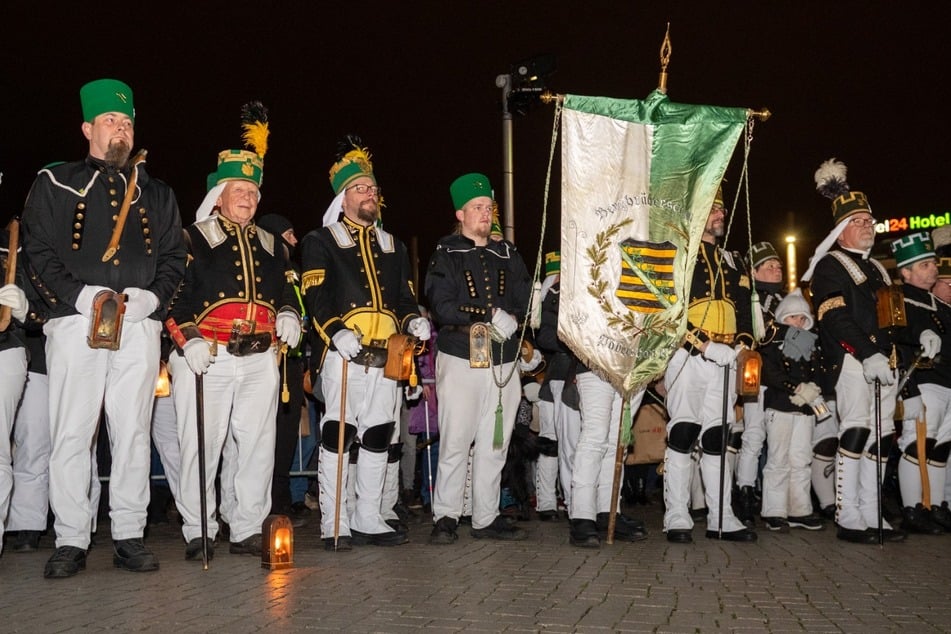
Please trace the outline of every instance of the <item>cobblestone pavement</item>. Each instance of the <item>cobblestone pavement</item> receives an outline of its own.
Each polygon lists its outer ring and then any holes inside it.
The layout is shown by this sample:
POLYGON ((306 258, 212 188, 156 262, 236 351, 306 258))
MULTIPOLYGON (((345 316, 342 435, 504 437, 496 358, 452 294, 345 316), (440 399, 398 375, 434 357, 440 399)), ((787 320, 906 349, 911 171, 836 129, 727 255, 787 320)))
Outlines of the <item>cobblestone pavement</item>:
POLYGON ((230 555, 223 544, 206 572, 199 563, 183 560, 183 542, 173 525, 152 526, 147 542, 162 561, 159 572, 137 574, 113 569, 107 519, 89 556, 86 570, 71 579, 49 580, 42 578, 42 567, 52 551, 52 538, 45 537, 37 554, 4 553, 0 561, 0 632, 286 632, 309 631, 370 632, 843 632, 951 632, 951 536, 911 536, 906 543, 867 547, 837 542, 833 531, 770 533, 761 528, 758 544, 721 543, 703 538, 703 523, 695 527, 693 545, 668 545, 662 532, 659 506, 631 508, 630 514, 645 519, 651 532, 648 541, 603 545, 600 550, 577 549, 567 543, 567 522, 520 522, 531 534, 526 542, 501 542, 472 539, 463 526, 457 544, 439 547, 426 545, 430 525, 423 520, 411 525, 411 543, 397 548, 357 547, 351 552, 326 553, 316 536, 315 520, 296 532, 295 568, 268 573, 253 557, 230 555))

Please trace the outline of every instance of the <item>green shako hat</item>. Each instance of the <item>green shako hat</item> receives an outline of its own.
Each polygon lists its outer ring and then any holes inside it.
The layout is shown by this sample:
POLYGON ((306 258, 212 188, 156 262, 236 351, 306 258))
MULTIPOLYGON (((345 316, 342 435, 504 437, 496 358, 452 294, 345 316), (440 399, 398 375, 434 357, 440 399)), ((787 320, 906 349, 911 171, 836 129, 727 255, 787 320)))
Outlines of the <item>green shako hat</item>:
POLYGON ((907 235, 891 242, 890 246, 896 260, 896 267, 899 268, 910 265, 921 260, 936 257, 930 235, 926 232, 920 232, 907 235))
POLYGON ((766 241, 753 244, 750 249, 749 256, 749 265, 751 269, 755 269, 770 259, 775 259, 779 260, 779 255, 771 243, 766 241))
POLYGON ((263 180, 263 159, 266 153, 269 133, 268 110, 260 101, 252 101, 242 106, 241 117, 244 143, 252 150, 239 149, 223 150, 218 155, 217 171, 215 172, 214 183, 209 176, 208 183, 209 189, 213 186, 227 181, 238 180, 249 181, 260 187, 263 180))
POLYGON ((858 213, 865 213, 872 214, 868 201, 864 193, 850 189, 846 180, 847 166, 833 157, 821 164, 814 176, 818 192, 832 201, 832 211, 834 223, 838 225, 858 213))
POLYGON ((134 120, 135 114, 132 90, 128 85, 121 81, 114 79, 105 78, 92 81, 81 87, 80 96, 84 121, 91 122, 99 115, 108 112, 119 112, 127 115, 134 120))
POLYGON ((478 173, 468 173, 457 178, 450 186, 450 193, 455 210, 460 210, 467 203, 474 198, 484 196, 492 198, 493 194, 489 180, 485 175, 478 173))
POLYGON ((376 183, 370 154, 367 148, 363 146, 360 137, 351 134, 346 136, 345 140, 338 144, 337 158, 329 171, 329 179, 335 195, 339 194, 354 180, 362 176, 366 176, 370 178, 376 183))
POLYGON ((560 251, 552 251, 545 254, 544 259, 545 274, 546 276, 561 272, 560 271, 560 251))

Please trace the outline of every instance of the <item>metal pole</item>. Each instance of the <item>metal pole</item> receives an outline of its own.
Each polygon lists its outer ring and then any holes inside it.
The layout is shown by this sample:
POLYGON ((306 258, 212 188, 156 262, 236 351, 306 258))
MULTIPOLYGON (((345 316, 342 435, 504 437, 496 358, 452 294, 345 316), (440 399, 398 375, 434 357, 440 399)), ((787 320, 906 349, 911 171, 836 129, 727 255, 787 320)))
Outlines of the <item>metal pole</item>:
POLYGON ((197 412, 196 421, 198 448, 198 460, 200 495, 200 525, 202 545, 202 562, 203 570, 207 571, 209 567, 208 542, 207 502, 206 487, 206 467, 204 421, 203 382, 203 374, 195 374, 196 386, 196 400, 197 412))
POLYGON ((881 409, 881 382, 875 378, 874 388, 875 422, 876 444, 876 473, 877 481, 876 485, 877 493, 878 529, 878 537, 879 545, 883 547, 884 543, 884 536, 882 498, 882 466, 881 462, 882 458, 881 450, 882 432, 881 409))
POLYGON ((334 550, 337 550, 339 535, 340 518, 342 485, 344 462, 343 456, 345 440, 345 419, 347 388, 348 366, 348 360, 343 358, 342 369, 340 410, 337 445, 337 474, 335 494, 334 539, 334 550))
MULTIPOLYGON (((425 423, 426 449, 428 465, 428 484, 430 500, 430 508, 433 514, 434 523, 436 519, 433 508, 433 477, 432 473, 433 469, 432 456, 432 442, 430 428, 429 404, 424 392, 423 400, 422 404, 425 409, 425 423)), ((434 380, 430 379, 424 379, 424 385, 431 385, 431 389, 435 389, 434 380)))
POLYGON ((729 398, 729 382, 731 367, 728 365, 724 367, 724 379, 722 399, 723 399, 722 418, 721 450, 720 457, 719 484, 718 523, 718 539, 722 539, 723 527, 724 494, 725 486, 725 476, 727 453, 727 446, 729 441, 728 420, 729 398))
POLYGON ((512 89, 512 79, 510 74, 497 75, 496 86, 502 89, 502 106, 503 176, 502 221, 504 238, 514 243, 514 170, 513 147, 513 117, 508 107, 508 102, 512 89))

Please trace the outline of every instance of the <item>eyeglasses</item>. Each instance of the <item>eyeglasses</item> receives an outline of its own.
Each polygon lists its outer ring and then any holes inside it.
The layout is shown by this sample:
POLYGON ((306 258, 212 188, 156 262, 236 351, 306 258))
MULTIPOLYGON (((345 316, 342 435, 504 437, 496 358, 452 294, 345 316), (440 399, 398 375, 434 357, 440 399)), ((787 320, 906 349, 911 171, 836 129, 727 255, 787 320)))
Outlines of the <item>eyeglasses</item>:
POLYGON ((348 187, 347 190, 354 189, 358 194, 363 195, 369 192, 370 193, 375 196, 382 196, 382 188, 378 186, 369 185, 365 184, 358 184, 348 187))
POLYGON ((876 219, 872 218, 853 218, 849 220, 849 222, 859 227, 872 227, 877 223, 876 219))

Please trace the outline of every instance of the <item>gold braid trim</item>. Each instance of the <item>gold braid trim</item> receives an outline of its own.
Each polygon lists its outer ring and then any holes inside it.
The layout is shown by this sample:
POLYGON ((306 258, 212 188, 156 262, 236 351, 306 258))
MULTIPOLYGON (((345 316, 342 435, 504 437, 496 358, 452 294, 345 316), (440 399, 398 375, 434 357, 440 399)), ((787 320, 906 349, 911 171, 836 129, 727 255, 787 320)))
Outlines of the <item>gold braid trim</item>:
POLYGON ((320 286, 323 282, 326 274, 325 269, 316 269, 314 270, 310 270, 303 273, 301 287, 301 293, 305 294, 310 287, 315 286, 313 287, 320 286))
POLYGON ((830 310, 837 308, 845 307, 846 303, 844 297, 838 296, 826 300, 821 303, 817 311, 817 317, 818 321, 822 320, 825 313, 830 310))

